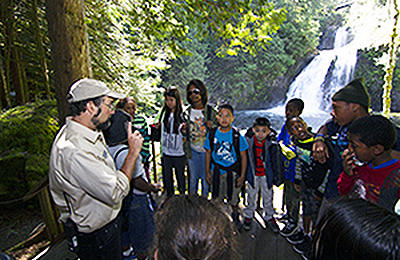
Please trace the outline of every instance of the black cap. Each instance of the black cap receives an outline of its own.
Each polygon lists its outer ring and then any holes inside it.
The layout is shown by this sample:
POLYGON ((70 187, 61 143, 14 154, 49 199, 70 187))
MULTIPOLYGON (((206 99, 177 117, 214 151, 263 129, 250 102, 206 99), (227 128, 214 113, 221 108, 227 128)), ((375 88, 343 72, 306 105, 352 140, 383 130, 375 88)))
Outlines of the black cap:
POLYGON ((362 78, 357 78, 349 83, 344 87, 337 92, 336 92, 332 98, 333 101, 343 101, 349 103, 356 103, 361 105, 367 108, 367 110, 370 106, 370 97, 365 86, 363 85, 364 79, 362 78))

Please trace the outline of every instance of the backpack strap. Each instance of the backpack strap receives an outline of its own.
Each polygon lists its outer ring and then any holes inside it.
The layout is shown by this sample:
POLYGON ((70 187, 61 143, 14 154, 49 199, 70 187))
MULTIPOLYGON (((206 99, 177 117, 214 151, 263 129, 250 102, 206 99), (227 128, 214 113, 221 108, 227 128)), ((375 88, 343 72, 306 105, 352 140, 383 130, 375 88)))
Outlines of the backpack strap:
POLYGON ((211 105, 207 104, 206 107, 207 111, 206 116, 206 121, 211 120, 211 111, 212 109, 211 105))
POLYGON ((116 161, 120 153, 125 150, 127 150, 130 148, 127 146, 125 146, 121 148, 114 154, 113 159, 115 164, 116 162, 116 161))
POLYGON ((235 150, 237 157, 237 161, 241 161, 240 154, 240 134, 239 130, 235 127, 232 127, 233 133, 233 146, 235 150))
POLYGON ((210 129, 209 133, 209 137, 211 152, 215 151, 214 150, 214 141, 217 128, 218 127, 213 127, 215 128, 210 129))

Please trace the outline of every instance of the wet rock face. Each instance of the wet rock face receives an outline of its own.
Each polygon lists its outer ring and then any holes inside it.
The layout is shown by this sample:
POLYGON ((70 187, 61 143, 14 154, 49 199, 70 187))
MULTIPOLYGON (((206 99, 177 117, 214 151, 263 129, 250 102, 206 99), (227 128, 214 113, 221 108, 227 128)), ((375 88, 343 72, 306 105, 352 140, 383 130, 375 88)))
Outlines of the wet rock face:
POLYGON ((330 50, 334 48, 335 37, 338 26, 328 26, 324 31, 321 37, 320 38, 320 43, 317 49, 322 50, 330 50))

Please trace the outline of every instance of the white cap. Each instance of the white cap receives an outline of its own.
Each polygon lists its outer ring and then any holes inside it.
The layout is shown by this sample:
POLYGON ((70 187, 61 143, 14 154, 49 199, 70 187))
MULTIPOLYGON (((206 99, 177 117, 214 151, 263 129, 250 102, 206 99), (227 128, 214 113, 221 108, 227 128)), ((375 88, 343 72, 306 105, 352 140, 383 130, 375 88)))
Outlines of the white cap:
POLYGON ((100 81, 93 79, 85 78, 80 80, 79 80, 72 85, 69 92, 68 102, 71 103, 77 102, 102 96, 108 96, 115 99, 121 99, 126 96, 120 93, 114 92, 109 88, 108 88, 106 84, 100 81))

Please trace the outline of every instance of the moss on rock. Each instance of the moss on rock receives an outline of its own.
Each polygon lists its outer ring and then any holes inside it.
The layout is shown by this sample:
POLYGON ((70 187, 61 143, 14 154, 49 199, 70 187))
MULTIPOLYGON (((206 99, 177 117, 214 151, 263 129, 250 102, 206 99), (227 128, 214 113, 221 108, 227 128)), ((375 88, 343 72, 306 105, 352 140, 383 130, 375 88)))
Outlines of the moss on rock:
POLYGON ((40 180, 48 174, 49 166, 49 155, 54 137, 59 128, 56 100, 48 100, 28 104, 10 109, 0 115, 0 196, 3 198, 15 198, 23 196, 27 192, 40 180))

